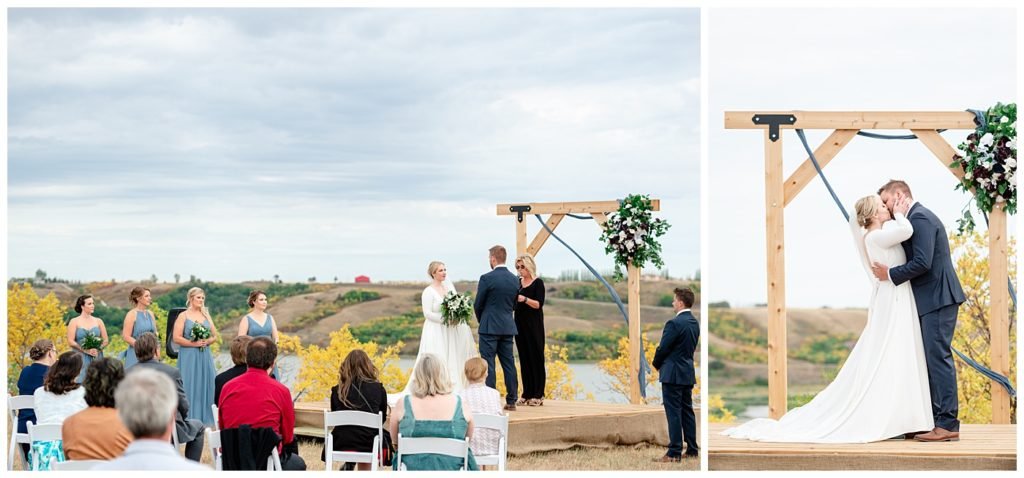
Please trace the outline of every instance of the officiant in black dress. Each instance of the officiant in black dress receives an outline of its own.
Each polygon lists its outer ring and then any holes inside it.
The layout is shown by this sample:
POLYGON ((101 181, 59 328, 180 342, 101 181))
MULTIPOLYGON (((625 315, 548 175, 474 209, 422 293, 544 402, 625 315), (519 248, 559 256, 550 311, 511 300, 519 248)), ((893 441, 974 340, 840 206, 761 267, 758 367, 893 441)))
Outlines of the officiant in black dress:
POLYGON ((545 343, 545 335, 543 306, 545 298, 545 287, 543 281, 538 277, 535 261, 531 255, 525 254, 518 257, 515 262, 515 268, 520 277, 520 288, 515 308, 514 318, 518 332, 515 341, 519 353, 523 388, 520 404, 531 406, 543 405, 546 377, 544 353, 545 343))

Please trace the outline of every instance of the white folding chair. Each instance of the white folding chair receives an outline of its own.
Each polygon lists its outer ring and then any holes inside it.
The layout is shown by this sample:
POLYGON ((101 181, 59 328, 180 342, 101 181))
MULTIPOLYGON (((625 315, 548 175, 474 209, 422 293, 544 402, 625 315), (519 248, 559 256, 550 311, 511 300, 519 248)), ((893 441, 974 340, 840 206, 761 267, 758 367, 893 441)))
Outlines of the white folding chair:
POLYGON ((55 462, 50 465, 53 471, 75 471, 90 470, 95 466, 108 462, 105 460, 101 460, 89 459, 87 460, 70 460, 62 462, 55 462))
POLYGON ((221 447, 220 431, 214 430, 210 428, 205 428, 205 438, 206 444, 209 450, 214 463, 215 470, 219 471, 223 470, 222 454, 223 454, 221 447))
POLYGON ((398 470, 403 471, 408 470, 402 460, 404 455, 425 454, 437 454, 455 457, 462 459, 462 465, 459 470, 464 472, 468 467, 468 438, 463 440, 443 438, 427 437, 403 437, 399 434, 397 452, 398 470))
POLYGON ((383 420, 381 412, 375 414, 367 412, 346 410, 344 411, 324 412, 325 456, 327 470, 334 470, 333 461, 357 463, 371 463, 371 471, 377 471, 380 460, 380 455, 383 432, 383 420), (334 451, 332 429, 337 426, 357 426, 375 429, 376 435, 373 440, 372 452, 334 451))
MULTIPOLYGON (((12 472, 16 449, 20 448, 19 444, 30 444, 30 439, 28 433, 17 433, 18 416, 17 415, 20 410, 34 409, 34 395, 20 395, 18 396, 10 396, 7 401, 8 411, 12 425, 7 465, 7 470, 12 472)), ((27 456, 23 453, 21 453, 23 468, 28 469, 27 456)))
MULTIPOLYGON (((58 441, 62 440, 62 424, 37 425, 30 422, 27 425, 27 431, 31 442, 44 441, 58 441)), ((32 452, 31 466, 32 471, 38 471, 41 465, 37 450, 33 449, 32 452)))
POLYGON ((499 471, 505 471, 507 452, 507 445, 508 427, 509 419, 507 415, 474 414, 473 416, 474 432, 484 429, 497 430, 500 434, 497 453, 492 455, 481 455, 474 452, 474 457, 478 465, 496 465, 499 471))
POLYGON ((213 414, 214 420, 214 430, 215 430, 219 429, 221 425, 220 424, 219 409, 217 405, 215 404, 211 404, 211 410, 213 414))
POLYGON ((268 456, 267 471, 284 471, 280 460, 280 456, 277 447, 274 447, 269 458, 268 456))

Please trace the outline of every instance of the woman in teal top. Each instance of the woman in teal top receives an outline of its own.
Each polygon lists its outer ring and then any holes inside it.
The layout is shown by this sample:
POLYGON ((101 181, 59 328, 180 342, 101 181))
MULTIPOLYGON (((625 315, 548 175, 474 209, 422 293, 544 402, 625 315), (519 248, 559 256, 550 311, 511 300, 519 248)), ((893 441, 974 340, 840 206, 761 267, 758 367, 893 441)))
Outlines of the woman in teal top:
POLYGON ((95 309, 94 298, 90 295, 83 295, 77 298, 74 310, 81 315, 71 319, 67 325, 67 339, 71 348, 77 351, 82 355, 83 365, 75 382, 82 383, 85 377, 85 373, 90 363, 95 359, 103 357, 102 349, 109 344, 109 339, 103 322, 100 318, 91 316, 95 309), (83 345, 85 338, 90 335, 101 338, 101 345, 97 348, 84 349, 83 345))
MULTIPOLYGON (((473 428, 472 414, 462 406, 461 398, 451 393, 452 388, 445 365, 433 354, 425 354, 415 367, 411 395, 407 395, 395 406, 390 423, 390 432, 392 437, 399 437, 396 445, 401 453, 402 438, 411 437, 427 437, 446 438, 462 440, 472 436, 473 428)), ((396 471, 402 463, 409 470, 431 470, 440 471, 465 469, 472 470, 479 470, 471 450, 467 454, 469 463, 464 463, 461 458, 435 454, 402 454, 401 464, 396 459, 392 465, 396 471)))
POLYGON ((122 330, 122 337, 128 345, 123 359, 125 370, 138 362, 135 354, 134 347, 135 342, 143 333, 150 332, 155 334, 159 339, 155 318, 152 312, 147 309, 152 301, 151 293, 149 289, 142 287, 136 287, 131 290, 129 300, 135 307, 126 313, 122 330))
POLYGON ((189 418, 197 419, 209 426, 216 424, 211 409, 214 394, 216 373, 209 345, 217 340, 217 331, 205 305, 205 294, 201 288, 193 287, 188 291, 186 311, 181 312, 174 325, 173 340, 179 345, 178 368, 181 374, 186 397, 189 403, 189 418), (210 334, 209 338, 192 340, 192 328, 198 323, 209 329, 210 334))
MULTIPOLYGON (((250 308, 250 313, 241 319, 238 330, 238 336, 249 336, 253 338, 263 336, 271 338, 275 344, 278 342, 279 336, 276 324, 272 316, 266 312, 268 301, 266 294, 260 290, 254 290, 249 295, 247 302, 250 308)), ((276 361, 272 373, 278 381, 282 381, 276 361)))

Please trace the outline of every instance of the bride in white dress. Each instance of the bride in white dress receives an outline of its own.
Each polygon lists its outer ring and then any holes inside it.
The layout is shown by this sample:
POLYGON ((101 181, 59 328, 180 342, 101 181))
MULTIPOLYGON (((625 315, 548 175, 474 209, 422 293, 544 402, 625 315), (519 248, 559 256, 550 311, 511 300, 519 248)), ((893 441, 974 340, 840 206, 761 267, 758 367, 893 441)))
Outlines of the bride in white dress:
MULTIPOLYGON (((453 386, 453 394, 465 387, 464 374, 464 366, 467 360, 478 355, 477 348, 470 326, 466 324, 450 327, 443 324, 440 308, 444 296, 455 289, 451 281, 447 281, 447 272, 444 263, 435 261, 428 266, 428 273, 433 282, 424 289, 421 298, 422 309, 425 318, 416 361, 417 363, 428 353, 436 356, 445 364, 453 386)), ((410 377, 403 393, 410 393, 413 377, 410 377)))
POLYGON ((727 436, 765 442, 843 443, 863 443, 890 439, 904 434, 930 430, 934 427, 921 331, 914 298, 909 282, 894 287, 891 281, 879 282, 870 272, 871 260, 895 267, 907 261, 901 242, 911 238, 914 230, 905 216, 910 204, 908 199, 895 205, 895 219, 891 220, 889 212, 878 196, 873 195, 860 199, 856 204, 857 215, 851 226, 863 266, 872 283, 872 294, 865 328, 835 380, 804 406, 791 410, 779 420, 755 419, 722 433, 727 436))

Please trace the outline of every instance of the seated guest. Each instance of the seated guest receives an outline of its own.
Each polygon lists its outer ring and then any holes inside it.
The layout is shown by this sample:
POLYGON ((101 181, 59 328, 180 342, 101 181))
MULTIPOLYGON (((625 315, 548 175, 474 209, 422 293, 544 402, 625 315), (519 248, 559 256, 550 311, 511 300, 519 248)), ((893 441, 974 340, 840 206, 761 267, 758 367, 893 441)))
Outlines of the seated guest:
POLYGON ((84 388, 76 382, 83 363, 81 355, 76 352, 68 351, 60 355, 57 361, 48 371, 44 378, 44 385, 34 391, 34 408, 37 419, 37 424, 62 424, 66 418, 86 408, 84 388))
POLYGON ((69 417, 63 423, 62 432, 64 451, 68 460, 107 460, 121 456, 133 437, 121 422, 116 410, 114 395, 117 387, 124 377, 124 368, 119 360, 108 358, 99 358, 91 363, 87 370, 83 386, 85 390, 85 398, 88 408, 69 417))
MULTIPOLYGON (((35 390, 43 386, 44 378, 47 372, 57 359, 57 353, 52 341, 48 339, 41 339, 36 341, 30 349, 29 356, 33 362, 21 370, 17 384, 20 395, 34 395, 35 390)), ((27 423, 36 423, 36 417, 34 409, 22 409, 18 413, 17 433, 27 433, 27 423)), ((28 444, 21 444, 22 450, 27 458, 29 451, 28 444)))
MULTIPOLYGON (((176 386, 168 375, 148 367, 141 367, 137 364, 132 367, 116 389, 115 398, 119 419, 135 438, 124 451, 124 455, 111 461, 97 465, 91 469, 101 471, 152 470, 209 471, 210 468, 181 457, 170 441, 176 426, 177 401, 176 386)), ((137 346, 140 337, 136 343, 136 354, 139 350, 137 346)))
MULTIPOLYGON (((246 352, 247 346, 252 337, 245 335, 234 338, 231 342, 230 349, 230 353, 234 366, 231 368, 217 375, 215 379, 214 404, 218 404, 223 386, 231 380, 245 373, 247 368, 246 361, 246 352)), ((214 417, 215 420, 219 417, 214 417)))
MULTIPOLYGON (((83 364, 82 355, 73 351, 68 351, 59 356, 56 363, 50 368, 44 378, 44 385, 34 391, 34 408, 38 425, 62 424, 65 419, 87 407, 84 397, 84 389, 76 381, 83 364)), ((62 442, 58 440, 51 441, 37 441, 32 443, 29 455, 35 454, 40 461, 38 470, 48 470, 51 461, 64 461, 62 442)))
POLYGON ((203 452, 204 434, 203 436, 204 426, 202 422, 196 419, 189 418, 190 406, 186 396, 181 375, 178 368, 159 362, 160 350, 157 336, 149 331, 141 335, 136 339, 134 347, 137 363, 128 369, 128 373, 137 368, 152 369, 162 373, 172 380, 176 387, 178 395, 176 403, 177 411, 175 417, 176 431, 179 442, 185 444, 185 457, 193 461, 199 462, 203 452))
MULTIPOLYGON (((465 363, 464 371, 468 386, 462 390, 459 394, 463 402, 473 415, 481 414, 502 415, 504 404, 498 391, 485 385, 488 368, 486 361, 479 357, 473 357, 465 363)), ((476 455, 492 455, 498 453, 498 445, 501 435, 498 430, 477 428, 474 432, 469 445, 476 455)))
POLYGON ((265 337, 256 337, 249 342, 246 352, 247 369, 245 373, 224 385, 219 402, 220 422, 224 431, 247 425, 254 429, 261 428, 270 428, 281 437, 280 451, 282 468, 287 471, 301 471, 306 469, 306 464, 298 454, 287 451, 283 447, 293 448, 295 444, 295 413, 291 395, 288 388, 269 376, 276 360, 277 348, 272 339, 265 337))
MULTIPOLYGON (((387 420, 387 393, 378 377, 378 371, 365 351, 356 348, 350 352, 339 368, 339 383, 331 388, 330 400, 331 404, 331 411, 352 410, 376 414, 381 413, 385 424, 387 420)), ((332 431, 334 451, 371 452, 374 438, 377 434, 376 430, 359 426, 335 426, 332 431)), ((372 466, 368 463, 358 463, 358 470, 370 470, 372 466)), ((381 437, 382 448, 392 441, 390 437, 381 437)), ((326 461, 326 456, 322 453, 322 460, 326 461)))
MULTIPOLYGON (((414 437, 432 437, 458 439, 472 438, 473 432, 472 416, 468 408, 464 408, 460 397, 451 393, 452 385, 447 373, 446 367, 434 354, 425 354, 415 366, 411 395, 407 395, 396 404, 389 424, 391 436, 414 437)), ((396 459, 393 465, 397 470, 403 463, 408 470, 457 470, 464 466, 462 458, 433 454, 403 454, 401 464, 396 459)), ((469 452, 466 468, 470 470, 478 470, 473 454, 469 452)), ((398 438, 397 446, 400 452, 402 445, 401 438, 398 438)))

